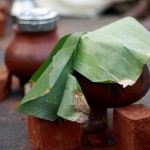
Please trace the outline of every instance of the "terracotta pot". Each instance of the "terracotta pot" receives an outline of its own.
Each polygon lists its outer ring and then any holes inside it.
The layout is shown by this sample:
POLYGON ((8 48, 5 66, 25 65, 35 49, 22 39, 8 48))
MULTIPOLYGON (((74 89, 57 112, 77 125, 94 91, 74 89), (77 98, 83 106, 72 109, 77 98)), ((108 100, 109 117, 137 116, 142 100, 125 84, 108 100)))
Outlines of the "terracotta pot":
POLYGON ((8 47, 5 55, 5 59, 6 65, 8 68, 11 74, 13 74, 17 76, 21 81, 23 83, 27 82, 29 79, 41 65, 48 57, 59 39, 57 33, 57 29, 51 30, 53 31, 41 32, 24 32, 19 30, 16 24, 14 27, 13 25, 13 30, 15 33, 14 39, 12 41, 8 47))
POLYGON ((44 120, 42 119, 37 119, 39 118, 29 116, 28 119, 28 129, 30 140, 34 150, 75 150, 79 148, 80 148, 81 144, 82 128, 81 124, 74 122, 68 121, 66 120, 61 122, 58 120, 53 122, 44 120))
POLYGON ((89 104, 90 105, 94 105, 92 104, 98 105, 105 108, 121 106, 128 105, 137 101, 141 99, 147 92, 149 88, 150 84, 150 80, 149 71, 147 65, 145 65, 143 69, 142 73, 136 82, 133 86, 128 86, 125 88, 124 89, 121 85, 114 83, 109 83, 105 84, 101 83, 94 83, 90 81, 84 77, 80 74, 76 72, 75 71, 75 75, 80 84, 82 89, 89 104))

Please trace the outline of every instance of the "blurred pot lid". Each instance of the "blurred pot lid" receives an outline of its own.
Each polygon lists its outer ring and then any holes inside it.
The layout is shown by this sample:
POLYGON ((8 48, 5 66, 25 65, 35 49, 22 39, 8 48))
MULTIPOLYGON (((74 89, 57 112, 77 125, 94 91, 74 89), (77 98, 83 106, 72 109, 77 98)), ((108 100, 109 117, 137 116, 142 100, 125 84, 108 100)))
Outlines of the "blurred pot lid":
POLYGON ((36 8, 32 9, 22 13, 16 17, 20 20, 30 20, 28 21, 32 20, 30 21, 35 20, 39 21, 42 20, 54 20, 58 18, 58 14, 59 14, 57 10, 44 8, 36 8))

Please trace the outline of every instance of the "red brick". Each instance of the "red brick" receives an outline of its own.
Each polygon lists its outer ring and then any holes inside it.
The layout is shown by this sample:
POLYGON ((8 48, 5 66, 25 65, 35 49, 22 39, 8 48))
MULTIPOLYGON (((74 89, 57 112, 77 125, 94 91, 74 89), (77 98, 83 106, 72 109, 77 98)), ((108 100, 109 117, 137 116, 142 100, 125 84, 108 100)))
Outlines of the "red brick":
POLYGON ((30 140, 34 150, 75 150, 80 148, 81 146, 82 127, 82 125, 76 122, 68 121, 69 120, 58 121, 60 120, 54 121, 49 121, 41 119, 35 117, 29 116, 28 119, 28 128, 30 140))
POLYGON ((0 101, 1 101, 10 94, 11 84, 11 78, 7 68, 5 66, 1 65, 0 66, 0 101))
POLYGON ((116 150, 150 150, 150 109, 147 107, 141 104, 135 104, 137 105, 132 105, 124 107, 116 108, 114 109, 113 118, 114 133, 115 133, 117 145, 116 146, 116 150))

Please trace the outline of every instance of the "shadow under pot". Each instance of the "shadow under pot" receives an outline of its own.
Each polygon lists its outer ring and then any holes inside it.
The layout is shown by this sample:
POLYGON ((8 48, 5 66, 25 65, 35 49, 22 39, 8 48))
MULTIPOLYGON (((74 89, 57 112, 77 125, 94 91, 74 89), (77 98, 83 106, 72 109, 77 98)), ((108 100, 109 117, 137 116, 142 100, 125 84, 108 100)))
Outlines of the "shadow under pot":
POLYGON ((34 150, 75 150, 80 148, 81 144, 82 128, 81 124, 75 122, 67 121, 69 120, 64 120, 58 121, 60 120, 53 121, 49 121, 45 120, 30 116, 28 116, 28 129, 30 141, 34 150))
MULTIPOLYGON (((49 56, 59 39, 57 32, 56 23, 57 14, 51 18, 50 19, 49 27, 48 25, 43 23, 41 26, 39 22, 42 20, 38 20, 38 16, 37 16, 37 20, 34 20, 38 23, 32 24, 33 20, 28 20, 28 24, 22 24, 27 20, 24 20, 28 18, 25 18, 26 14, 19 20, 18 18, 18 23, 12 27, 15 34, 13 39, 7 49, 5 55, 5 63, 11 74, 16 75, 20 80, 22 84, 25 84, 49 56)), ((30 16, 28 12, 27 16, 30 16)), ((42 16, 45 17, 44 13, 42 16)), ((36 15, 34 16, 33 16, 36 19, 36 15)), ((34 13, 38 11, 33 11, 34 13)), ((29 19, 33 19, 32 18, 32 14, 31 18, 29 19)), ((47 16, 50 17, 52 16, 47 16)))

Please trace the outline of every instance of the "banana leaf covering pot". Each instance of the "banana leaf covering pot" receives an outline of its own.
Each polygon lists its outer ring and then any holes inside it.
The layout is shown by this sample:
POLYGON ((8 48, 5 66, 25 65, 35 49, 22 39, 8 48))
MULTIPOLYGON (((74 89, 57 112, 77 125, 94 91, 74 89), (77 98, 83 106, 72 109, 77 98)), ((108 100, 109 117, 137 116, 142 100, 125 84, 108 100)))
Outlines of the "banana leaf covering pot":
POLYGON ((12 27, 15 34, 14 38, 8 47, 5 56, 5 61, 10 73, 16 75, 20 79, 22 84, 26 83, 35 72, 47 58, 48 56, 51 52, 57 42, 59 38, 57 34, 56 22, 58 18, 58 16, 57 11, 41 9, 39 7, 38 9, 34 9, 24 13, 19 16, 18 17, 18 23, 12 27))
MULTIPOLYGON (((78 33, 70 34, 63 37, 58 43, 47 60, 34 75, 30 80, 34 85, 21 102, 17 110, 23 113, 39 118, 47 120, 53 125, 58 119, 63 118, 70 121, 81 123, 85 132, 99 132, 100 128, 104 130, 107 125, 107 108, 112 107, 128 105, 139 100, 145 95, 149 88, 150 81, 149 80, 149 72, 146 63, 150 56, 150 33, 133 18, 128 17, 92 32, 78 33)), ((66 132, 71 131, 68 129, 66 128, 66 132)), ((54 143, 58 143, 56 139, 54 143)))
POLYGON ((140 76, 134 85, 130 86, 128 86, 124 88, 120 85, 116 83, 109 83, 105 84, 101 83, 93 83, 86 78, 84 77, 80 74, 76 72, 75 71, 75 75, 82 89, 89 104, 90 105, 92 105, 94 102, 96 106, 97 105, 109 108, 115 107, 128 105, 133 103, 139 100, 146 94, 149 89, 150 83, 150 78, 149 71, 147 65, 145 65, 142 72, 140 76))

